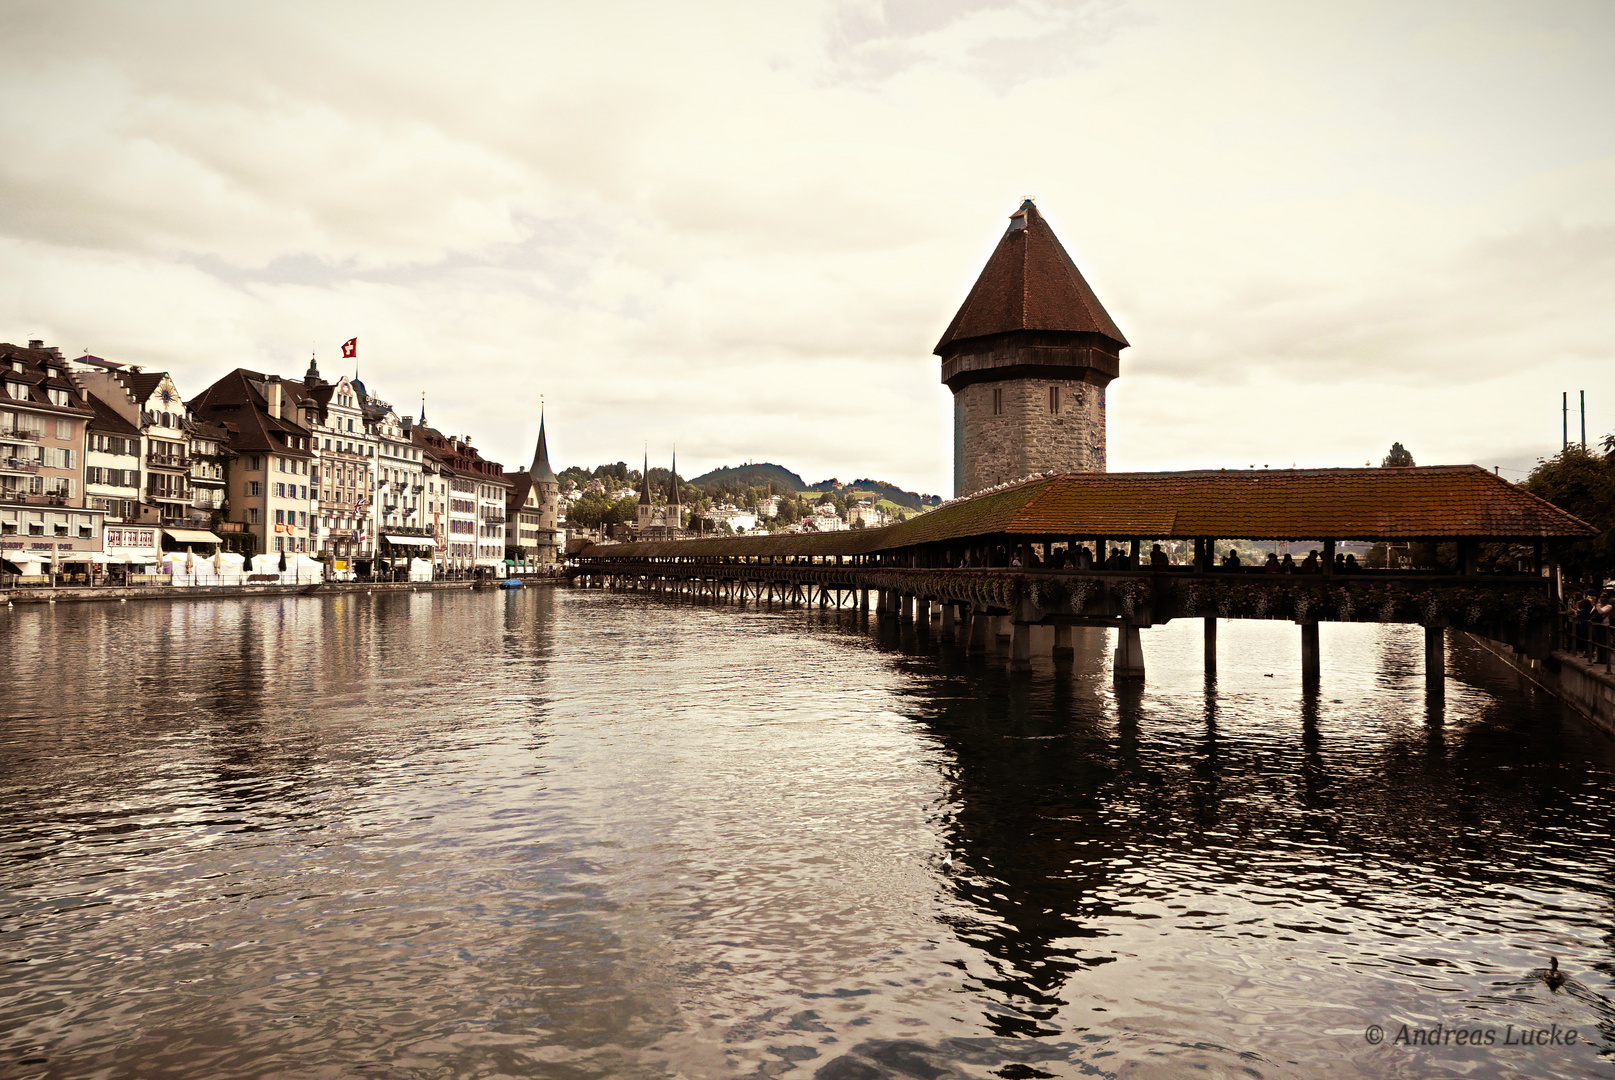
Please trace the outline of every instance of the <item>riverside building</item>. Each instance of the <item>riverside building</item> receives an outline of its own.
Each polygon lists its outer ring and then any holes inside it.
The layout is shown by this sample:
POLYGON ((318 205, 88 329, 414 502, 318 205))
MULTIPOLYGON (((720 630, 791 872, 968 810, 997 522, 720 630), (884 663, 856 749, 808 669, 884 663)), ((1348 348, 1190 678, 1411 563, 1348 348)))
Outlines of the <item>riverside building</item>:
POLYGON ((0 343, 0 554, 19 571, 58 570, 72 566, 88 571, 90 553, 101 552, 105 510, 86 506, 83 478, 87 426, 96 414, 58 348, 47 348, 41 340, 31 340, 26 347, 0 343))
POLYGON ((446 509, 427 511, 439 515, 445 568, 453 570, 501 571, 504 557, 507 493, 510 488, 501 464, 484 459, 467 437, 449 437, 425 424, 424 408, 421 421, 408 427, 412 443, 437 459, 440 476, 435 482, 427 475, 428 504, 446 509))
POLYGON ((251 536, 254 553, 305 553, 315 550, 310 543, 311 490, 315 461, 311 431, 298 420, 303 385, 284 381, 279 377, 237 368, 190 402, 193 415, 228 435, 225 494, 228 520, 240 524, 244 533, 251 536))
POLYGON ((374 528, 381 549, 394 559, 431 558, 435 549, 435 537, 428 527, 424 511, 425 480, 422 449, 414 445, 405 422, 390 405, 373 397, 365 398, 367 419, 377 439, 375 514, 374 528))

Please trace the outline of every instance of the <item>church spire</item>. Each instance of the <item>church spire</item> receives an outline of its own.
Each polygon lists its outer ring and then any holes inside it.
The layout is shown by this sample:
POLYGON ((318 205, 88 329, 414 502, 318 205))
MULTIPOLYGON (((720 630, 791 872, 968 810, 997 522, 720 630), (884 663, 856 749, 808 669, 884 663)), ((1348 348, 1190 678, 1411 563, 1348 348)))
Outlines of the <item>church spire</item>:
POLYGON ((421 409, 419 422, 419 426, 423 428, 427 427, 427 419, 425 409, 425 395, 422 391, 421 398, 421 409))
POLYGON ((311 387, 318 385, 323 381, 319 374, 315 354, 311 351, 311 357, 310 364, 304 379, 305 384, 311 387))
POLYGON ((648 449, 645 456, 644 468, 642 475, 642 482, 639 500, 640 506, 647 506, 652 503, 651 492, 649 480, 648 449))
POLYGON ((548 458, 544 416, 541 405, 541 421, 535 455, 530 472, 533 483, 557 484, 558 480, 552 469, 548 458))

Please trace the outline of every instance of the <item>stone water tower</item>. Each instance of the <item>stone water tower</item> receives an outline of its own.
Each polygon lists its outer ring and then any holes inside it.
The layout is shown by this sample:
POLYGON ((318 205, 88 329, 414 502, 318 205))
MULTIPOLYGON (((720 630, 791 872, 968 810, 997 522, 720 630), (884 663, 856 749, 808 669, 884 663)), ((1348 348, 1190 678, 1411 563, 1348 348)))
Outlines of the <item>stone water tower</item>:
POLYGON ((941 378, 955 396, 954 495, 963 496, 1037 472, 1103 472, 1106 468, 1105 388, 1119 373, 1119 351, 1129 345, 1030 198, 1010 217, 1012 222, 935 349, 942 361, 941 378))

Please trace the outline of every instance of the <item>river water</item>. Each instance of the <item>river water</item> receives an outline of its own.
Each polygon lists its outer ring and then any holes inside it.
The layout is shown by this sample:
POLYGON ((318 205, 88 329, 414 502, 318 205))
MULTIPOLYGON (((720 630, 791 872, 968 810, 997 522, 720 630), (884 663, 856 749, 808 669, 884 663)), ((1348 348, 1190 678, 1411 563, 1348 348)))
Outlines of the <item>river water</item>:
POLYGON ((1103 631, 1078 632, 1076 674, 1058 676, 1043 658, 1030 678, 850 612, 710 606, 581 590, 535 588, 511 594, 455 592, 0 609, 0 1075, 68 1077, 1032 1077, 1615 1076, 1615 744, 1455 641, 1445 708, 1426 705, 1418 628, 1325 625, 1321 693, 1302 690, 1297 628, 1279 623, 1224 623, 1220 677, 1202 676, 1198 623, 1146 630, 1147 683, 1116 688, 1103 631), (1557 994, 1531 976, 1554 955, 1573 980, 1557 994), (1520 1033, 1556 1026, 1578 1042, 1517 1046, 1520 1033), (1452 1030, 1493 1032, 1491 1045, 1457 1045, 1452 1030), (1442 1024, 1440 1045, 1411 1041, 1442 1024))

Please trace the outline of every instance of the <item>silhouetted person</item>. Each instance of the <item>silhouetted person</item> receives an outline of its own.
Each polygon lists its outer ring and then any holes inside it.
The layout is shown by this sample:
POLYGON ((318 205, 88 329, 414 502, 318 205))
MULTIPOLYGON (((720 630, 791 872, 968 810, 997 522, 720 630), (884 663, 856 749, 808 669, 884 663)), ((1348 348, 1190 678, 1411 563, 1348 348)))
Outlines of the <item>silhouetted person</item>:
POLYGON ((1275 574, 1280 572, 1280 565, 1275 552, 1268 552, 1264 567, 1264 572, 1271 574, 1275 574))
POLYGON ((1163 568, 1169 565, 1168 557, 1159 544, 1152 544, 1152 549, 1150 557, 1150 564, 1152 568, 1163 568))
POLYGON ((1281 573, 1292 574, 1296 572, 1297 568, 1290 553, 1285 553, 1280 566, 1281 573))
POLYGON ((1242 566, 1236 549, 1230 548, 1222 563, 1225 568, 1233 569, 1237 569, 1242 566))
POLYGON ((1310 574, 1315 573, 1319 573, 1321 569, 1321 564, 1318 551, 1312 550, 1301 565, 1301 572, 1310 574))
POLYGON ((1334 571, 1337 574, 1343 574, 1348 573, 1345 553, 1336 554, 1335 560, 1334 571))
POLYGON ((1345 573, 1354 574, 1359 572, 1360 568, 1354 554, 1347 554, 1345 562, 1345 573))

